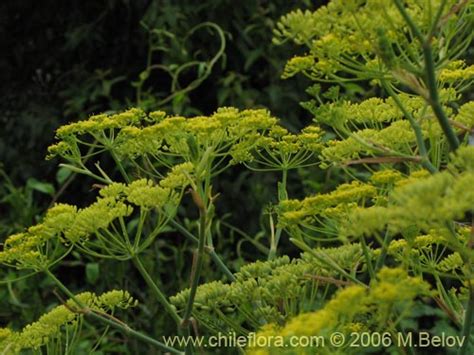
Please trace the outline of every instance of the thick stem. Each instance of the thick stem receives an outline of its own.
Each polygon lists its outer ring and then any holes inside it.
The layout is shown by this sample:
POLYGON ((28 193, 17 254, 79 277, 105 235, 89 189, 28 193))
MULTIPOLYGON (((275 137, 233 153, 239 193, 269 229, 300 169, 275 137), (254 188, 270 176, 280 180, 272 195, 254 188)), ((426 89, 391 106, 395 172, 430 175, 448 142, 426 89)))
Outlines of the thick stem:
POLYGON ((458 138, 452 128, 439 100, 439 98, 434 63, 431 45, 429 39, 423 43, 423 51, 425 63, 426 75, 426 79, 429 91, 429 102, 447 139, 452 151, 455 151, 460 145, 458 138))
MULTIPOLYGON (((221 270, 232 282, 236 280, 235 277, 215 251, 213 248, 205 248, 205 251, 210 255, 212 259, 221 270)), ((184 227, 179 223, 172 219, 171 218, 170 224, 181 232, 186 237, 197 244, 200 240, 197 238, 184 227)))
POLYGON ((153 280, 148 272, 141 262, 138 256, 134 256, 132 260, 134 264, 155 296, 165 309, 171 316, 175 321, 179 327, 182 321, 182 320, 177 313, 175 308, 170 304, 166 296, 162 292, 153 280))
MULTIPOLYGON (((452 150, 455 151, 459 146, 459 141, 451 126, 439 100, 435 69, 431 44, 431 33, 425 38, 422 34, 419 28, 415 23, 406 10, 401 0, 394 0, 395 5, 411 30, 422 46, 425 65, 426 84, 427 84, 429 92, 428 102, 432 108, 445 135, 452 150)), ((437 24, 433 23, 431 28, 436 28, 437 24)))
POLYGON ((191 280, 191 287, 187 305, 185 311, 183 318, 182 325, 187 326, 192 312, 194 301, 196 294, 201 272, 203 264, 203 256, 205 248, 206 236, 206 225, 207 221, 206 210, 200 207, 200 222, 199 235, 197 255, 195 266, 192 271, 191 280))
POLYGON ((415 37, 422 43, 424 40, 423 36, 420 30, 416 24, 414 22, 406 10, 404 5, 402 1, 400 0, 394 0, 394 3, 400 13, 409 27, 415 37))
POLYGON ((168 346, 142 333, 132 329, 128 325, 120 323, 110 318, 107 318, 91 310, 85 305, 77 299, 73 293, 58 279, 52 274, 50 270, 46 269, 44 271, 51 280, 72 300, 80 307, 80 310, 86 317, 97 320, 107 325, 117 329, 121 331, 125 334, 134 337, 155 347, 163 351, 168 352, 174 354, 183 354, 183 352, 168 346))
MULTIPOLYGON (((269 254, 268 255, 268 260, 272 260, 276 257, 277 249, 283 228, 277 227, 275 234, 273 235, 274 226, 273 225, 273 220, 270 216, 271 227, 272 231, 272 237, 269 254)), ((278 196, 279 202, 288 199, 288 195, 286 187, 287 187, 287 182, 288 170, 284 169, 282 172, 282 181, 278 185, 278 196)))

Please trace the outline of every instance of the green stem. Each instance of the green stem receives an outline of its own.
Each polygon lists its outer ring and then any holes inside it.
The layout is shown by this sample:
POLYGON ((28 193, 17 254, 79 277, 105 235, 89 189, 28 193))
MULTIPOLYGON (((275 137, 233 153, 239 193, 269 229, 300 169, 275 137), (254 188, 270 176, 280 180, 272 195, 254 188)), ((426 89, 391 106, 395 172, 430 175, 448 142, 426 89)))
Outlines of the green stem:
POLYGON ((76 173, 82 174, 93 178, 103 183, 108 184, 112 183, 111 179, 106 179, 93 173, 87 169, 85 168, 80 168, 70 164, 66 164, 62 163, 58 165, 60 166, 58 167, 64 167, 73 172, 76 173))
MULTIPOLYGON (((288 199, 288 195, 286 187, 287 187, 287 181, 288 171, 286 168, 282 170, 282 181, 278 185, 278 196, 279 202, 283 201, 288 199)), ((277 249, 283 228, 277 227, 275 234, 272 237, 269 254, 268 255, 268 260, 272 260, 276 257, 277 249)), ((272 232, 274 227, 272 217, 270 217, 272 232)))
POLYGON ((222 225, 226 226, 226 227, 242 236, 245 240, 249 242, 259 251, 263 254, 268 254, 269 252, 269 248, 268 248, 264 245, 258 241, 256 237, 252 237, 250 236, 240 229, 224 221, 221 221, 222 225))
POLYGON ((304 241, 294 238, 290 238, 291 242, 304 251, 309 253, 319 261, 331 268, 335 270, 340 274, 344 276, 348 279, 359 285, 364 286, 362 287, 368 288, 368 286, 347 272, 328 256, 326 254, 324 257, 309 247, 304 241))
MULTIPOLYGON (((205 251, 210 255, 212 259, 225 275, 233 282, 237 279, 235 277, 218 255, 213 248, 205 248, 205 251)), ((181 232, 186 237, 197 244, 200 240, 197 238, 184 227, 179 223, 172 219, 171 218, 170 224, 181 232)))
POLYGON ((121 174, 125 180, 126 184, 130 183, 130 179, 123 166, 123 165, 116 155, 113 151, 111 151, 111 155, 117 166, 118 167, 121 174))
POLYGON ((420 152, 422 159, 421 163, 426 169, 432 173, 438 172, 436 168, 430 161, 424 140, 422 133, 421 127, 409 111, 408 111, 400 100, 398 96, 388 84, 384 81, 381 82, 387 92, 393 99, 404 115, 408 120, 415 134, 416 139, 418 148, 420 152))
POLYGON ((381 247, 381 253, 376 263, 375 267, 375 271, 377 271, 384 265, 385 261, 388 251, 388 247, 390 243, 392 237, 388 231, 386 231, 386 232, 383 243, 381 247))
POLYGON ((420 42, 421 43, 423 43, 424 39, 422 34, 420 30, 409 15, 404 6, 404 5, 401 0, 394 0, 394 3, 397 8, 407 24, 414 35, 420 42))
POLYGON ((428 39, 432 38, 434 35, 437 29, 441 16, 446 5, 447 0, 442 0, 442 1, 433 20, 431 28, 429 32, 428 39))
POLYGON ((191 287, 187 305, 184 314, 183 318, 182 325, 187 326, 192 312, 194 301, 196 294, 201 272, 203 264, 203 256, 205 248, 206 236, 206 226, 207 220, 206 211, 202 208, 200 208, 200 221, 199 236, 198 245, 197 258, 195 262, 195 266, 192 271, 191 278, 191 287))
POLYGON ((431 45, 429 40, 423 43, 423 51, 425 63, 426 71, 426 78, 429 91, 429 102, 447 139, 452 151, 454 151, 458 148, 460 144, 457 136, 456 135, 449 122, 449 120, 444 111, 439 100, 435 70, 434 62, 432 52, 431 45))
MULTIPOLYGON (((425 39, 418 27, 407 12, 401 0, 394 0, 395 5, 411 30, 422 46, 425 65, 426 82, 429 92, 428 102, 432 108, 445 135, 452 150, 455 151, 459 146, 459 141, 451 126, 447 117, 441 105, 439 100, 433 55, 431 45, 431 33, 425 39)), ((431 28, 435 28, 437 24, 433 23, 431 28)))
POLYGON ((45 269, 44 271, 51 280, 72 300, 78 305, 86 317, 99 321, 123 332, 124 334, 132 336, 149 344, 154 346, 160 350, 174 354, 183 354, 183 352, 168 346, 163 343, 156 340, 138 331, 134 330, 127 325, 123 324, 117 322, 112 319, 107 318, 91 310, 85 305, 77 299, 73 293, 58 279, 53 275, 49 269, 45 269))
POLYGON ((277 249, 280 237, 281 237, 282 229, 278 227, 276 230, 275 235, 275 239, 273 243, 271 244, 270 251, 268 256, 268 260, 272 260, 275 259, 277 253, 277 249))
POLYGON ((270 231, 270 247, 268 255, 267 260, 272 260, 274 259, 276 254, 275 235, 276 234, 275 232, 273 218, 271 212, 270 213, 269 217, 270 231))
POLYGON ((359 239, 361 239, 361 244, 363 253, 366 260, 367 268, 371 280, 375 280, 376 276, 372 263, 371 257, 369 253, 368 247, 364 236, 363 236, 359 239))
POLYGON ((179 327, 180 323, 181 325, 182 320, 177 313, 175 308, 169 303, 166 296, 162 292, 153 280, 152 278, 143 265, 138 256, 134 256, 132 259, 133 262, 142 276, 143 277, 155 296, 162 305, 175 321, 179 327))
POLYGON ((210 255, 212 259, 216 264, 224 273, 229 279, 231 282, 235 282, 236 280, 235 276, 233 274, 228 268, 222 260, 217 254, 214 250, 213 248, 206 248, 206 250, 210 255))

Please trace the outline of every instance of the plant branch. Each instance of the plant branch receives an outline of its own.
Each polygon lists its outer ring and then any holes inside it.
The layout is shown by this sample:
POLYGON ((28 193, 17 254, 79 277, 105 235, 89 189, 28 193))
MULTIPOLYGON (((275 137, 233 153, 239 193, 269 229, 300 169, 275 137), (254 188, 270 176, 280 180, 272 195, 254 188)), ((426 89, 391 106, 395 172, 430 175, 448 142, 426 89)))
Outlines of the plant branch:
POLYGON ((449 144, 452 151, 454 151, 458 148, 460 144, 457 136, 456 135, 449 122, 449 120, 444 111, 439 100, 435 70, 433 57, 432 50, 430 42, 427 41, 423 43, 423 50, 425 62, 426 72, 426 77, 429 93, 429 99, 428 101, 432 108, 444 133, 446 136, 449 144))
POLYGON ((141 261, 138 256, 134 256, 132 259, 133 262, 142 276, 143 277, 155 296, 165 309, 171 316, 174 319, 178 326, 181 324, 182 320, 177 313, 175 308, 169 303, 166 296, 162 292, 153 280, 152 278, 143 265, 141 261))
MULTIPOLYGON (((448 142, 452 151, 455 151, 459 146, 459 141, 457 137, 449 123, 449 121, 441 105, 439 98, 435 71, 435 67, 431 44, 431 37, 429 36, 425 38, 418 27, 408 13, 400 0, 394 0, 394 3, 410 29, 418 40, 422 46, 423 54, 425 65, 425 78, 429 93, 429 97, 425 98, 432 108, 445 135, 446 135, 448 142)), ((431 27, 435 28, 438 24, 434 23, 431 27)))
MULTIPOLYGON (((216 264, 221 270, 232 282, 236 280, 235 277, 215 251, 214 248, 208 247, 205 250, 216 264)), ((197 244, 200 240, 191 233, 183 226, 179 223, 172 219, 171 218, 170 224, 181 232, 186 237, 197 244)))
POLYGON ((191 316, 198 285, 203 264, 203 255, 205 250, 206 236, 207 215, 207 211, 202 200, 198 194, 192 189, 192 192, 193 199, 196 205, 199 209, 200 217, 199 234, 197 254, 192 270, 191 277, 191 285, 190 292, 187 305, 186 307, 181 325, 187 327, 191 316))
POLYGON ((129 327, 129 326, 112 318, 107 318, 91 309, 78 300, 72 292, 58 279, 52 273, 48 268, 43 270, 52 281, 73 301, 81 308, 76 311, 83 314, 87 317, 99 321, 123 332, 124 334, 132 336, 149 344, 154 346, 159 349, 174 354, 182 354, 184 353, 163 343, 129 327))

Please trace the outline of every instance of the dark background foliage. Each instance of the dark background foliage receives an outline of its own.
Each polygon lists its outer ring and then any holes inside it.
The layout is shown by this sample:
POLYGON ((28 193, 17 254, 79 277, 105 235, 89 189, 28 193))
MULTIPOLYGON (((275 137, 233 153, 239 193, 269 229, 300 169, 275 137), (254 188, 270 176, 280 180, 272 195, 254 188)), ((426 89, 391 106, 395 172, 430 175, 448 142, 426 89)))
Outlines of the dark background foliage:
MULTIPOLYGON (((225 56, 201 86, 185 98, 187 107, 192 108, 192 112, 211 113, 219 106, 255 107, 260 106, 269 107, 275 115, 282 117, 293 126, 298 126, 302 116, 298 103, 298 88, 294 82, 286 83, 278 78, 286 58, 284 49, 271 45, 272 28, 277 18, 294 8, 308 7, 307 1, 244 1, 216 0, 199 2, 193 1, 135 1, 119 0, 97 1, 67 1, 48 0, 40 2, 28 1, 5 1, 0 4, 0 49, 3 54, 0 58, 1 90, 1 132, 0 155, 10 176, 21 182, 32 176, 40 179, 48 177, 56 167, 44 161, 45 149, 52 141, 57 125, 98 112, 123 109, 134 104, 134 89, 131 84, 145 68, 149 33, 140 23, 146 24, 148 28, 165 30, 182 39, 191 28, 203 22, 215 22, 226 34, 225 56)), ((167 65, 183 63, 217 45, 217 39, 202 30, 190 39, 184 48, 170 46, 166 52, 157 53, 153 61, 167 65)), ((168 90, 167 78, 159 75, 150 78, 150 87, 157 95, 168 90)), ((178 108, 169 105, 161 108, 171 113, 178 108)))

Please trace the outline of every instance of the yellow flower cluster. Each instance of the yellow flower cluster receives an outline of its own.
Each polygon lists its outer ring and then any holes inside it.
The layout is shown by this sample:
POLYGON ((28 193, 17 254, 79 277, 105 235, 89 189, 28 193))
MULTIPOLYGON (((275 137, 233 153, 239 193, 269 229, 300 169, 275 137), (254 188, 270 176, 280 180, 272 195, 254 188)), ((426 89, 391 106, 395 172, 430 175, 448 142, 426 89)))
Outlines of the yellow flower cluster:
POLYGON ((33 269, 38 270, 46 266, 52 261, 50 259, 56 255, 51 255, 53 245, 59 245, 59 237, 68 227, 73 221, 76 211, 76 207, 63 204, 58 204, 47 211, 43 223, 31 227, 25 232, 9 236, 5 241, 2 252, 0 250, 0 263, 5 265, 14 266, 20 269, 33 269))
MULTIPOLYGON (((309 53, 289 60, 283 74, 284 78, 292 76, 301 71, 314 80, 339 80, 335 73, 344 72, 353 77, 369 79, 390 75, 386 67, 398 66, 400 62, 406 60, 406 53, 412 54, 421 52, 418 44, 406 35, 409 31, 405 21, 392 1, 379 0, 363 1, 332 0, 325 6, 319 7, 315 12, 296 10, 282 17, 274 30, 274 43, 280 44, 290 40, 299 45, 305 46, 309 53)), ((406 12, 412 17, 422 33, 429 30, 433 19, 427 14, 441 6, 441 1, 430 1, 430 12, 426 8, 426 4, 418 1, 405 1, 406 12)), ((443 81, 458 80, 462 75, 470 73, 469 68, 462 69, 458 68, 446 68, 440 73, 443 81)), ((450 0, 445 4, 443 15, 456 4, 456 0, 450 0)), ((446 21, 454 26, 458 20, 457 16, 446 16, 446 21)), ((468 32, 461 34, 468 37, 468 32)))
MULTIPOLYGON (((446 140, 445 136, 431 108, 422 97, 401 93, 397 95, 397 99, 406 112, 404 114, 392 96, 386 99, 376 98, 369 98, 360 102, 341 100, 321 104, 320 89, 316 84, 308 91, 318 98, 304 103, 304 107, 314 115, 314 121, 318 124, 327 125, 333 128, 339 137, 328 141, 319 147, 321 164, 322 169, 334 165, 357 163, 359 159, 369 157, 405 157, 417 155, 418 143, 413 127, 408 118, 413 119, 420 127, 422 137, 426 140, 430 140, 433 146, 443 147, 446 140)), ((440 101, 446 114, 452 118, 454 131, 459 135, 472 131, 474 127, 473 114, 473 106, 470 102, 462 106, 457 113, 448 104, 459 99, 459 95, 454 88, 445 88, 439 90, 440 101)), ((442 147, 441 156, 448 154, 442 147)), ((409 165, 411 160, 409 159, 404 162, 409 165)))
POLYGON ((356 205, 376 196, 377 190, 374 186, 356 181, 339 185, 337 189, 327 194, 320 194, 313 196, 307 197, 301 201, 297 200, 287 200, 281 201, 278 207, 279 223, 281 227, 285 228, 304 223, 312 223, 317 215, 327 215, 332 217, 341 216, 341 211, 343 216, 348 213, 350 209, 345 208, 347 205, 355 203, 356 205))
POLYGON ((296 56, 292 58, 286 63, 283 74, 282 73, 282 78, 285 79, 289 78, 301 72, 311 72, 315 64, 315 57, 307 55, 309 56, 296 56))
POLYGON ((228 153, 229 148, 234 146, 234 155, 239 153, 235 147, 239 142, 246 141, 251 143, 247 149, 257 144, 263 133, 276 125, 277 121, 265 110, 249 110, 239 111, 234 108, 219 108, 216 113, 208 117, 202 116, 187 119, 183 117, 167 117, 155 124, 143 128, 129 127, 121 131, 118 137, 118 152, 123 156, 137 156, 151 154, 167 153, 183 157, 187 161, 196 162, 196 155, 202 156, 208 147, 212 147, 216 155, 228 153))
POLYGON ((474 79, 474 65, 467 66, 464 60, 457 60, 456 61, 452 61, 448 63, 447 67, 440 70, 438 76, 440 81, 444 83, 450 83, 450 84, 462 81, 470 80, 474 79))
MULTIPOLYGON (((315 347, 292 347, 288 341, 291 336, 320 336, 324 338, 337 331, 347 335, 355 328, 369 329, 373 332, 379 330, 387 331, 387 323, 393 327, 404 317, 408 317, 417 297, 431 295, 430 286, 420 278, 408 276, 405 270, 384 268, 379 271, 377 276, 368 289, 360 285, 349 286, 336 293, 334 297, 319 310, 314 312, 301 314, 291 319, 283 326, 272 324, 266 325, 257 333, 257 337, 266 337, 270 339, 283 338, 282 343, 278 344, 274 342, 267 347, 263 348, 256 346, 248 349, 250 354, 283 354, 289 351, 301 354, 311 354, 315 347)), ((322 354, 332 354, 339 349, 332 347, 328 340, 323 347, 318 347, 322 354)))
POLYGON ((65 231, 64 234, 67 239, 72 242, 78 242, 83 239, 87 239, 96 232, 107 229, 110 224, 117 218, 129 216, 133 212, 133 208, 124 202, 113 197, 106 197, 104 198, 98 198, 96 202, 85 208, 79 209, 73 218, 73 221, 65 231))
MULTIPOLYGON (((289 133, 288 130, 280 126, 276 126, 272 127, 266 136, 262 138, 260 144, 246 151, 247 159, 237 159, 234 155, 234 161, 255 162, 251 166, 247 164, 252 170, 254 164, 261 170, 278 170, 282 169, 287 170, 315 164, 309 160, 314 156, 314 153, 320 151, 323 145, 321 141, 323 133, 320 127, 313 125, 309 125, 303 129, 300 133, 296 134, 289 133)), ((231 151, 235 151, 234 146, 231 151)))
MULTIPOLYGON (((280 322, 289 317, 298 309, 303 309, 309 300, 308 291, 327 287, 326 282, 311 278, 312 275, 339 282, 341 275, 324 264, 311 253, 303 253, 300 259, 291 260, 286 256, 267 261, 259 261, 243 266, 239 272, 235 275, 236 281, 230 284, 217 281, 204 284, 198 287, 193 310, 193 317, 200 321, 205 322, 212 329, 219 331, 236 329, 228 326, 233 325, 260 327, 262 321, 271 322, 280 322), (252 312, 239 312, 243 309, 252 309, 252 312)), ((329 257, 344 270, 351 270, 354 265, 364 265, 364 259, 362 249, 359 244, 349 244, 335 248, 315 249, 315 253, 323 253, 329 257)), ((169 299, 180 311, 186 307, 190 290, 186 289, 169 299)))
POLYGON ((457 170, 460 172, 465 171, 469 172, 474 173, 474 146, 470 145, 470 146, 461 147, 451 156, 450 167, 453 167, 453 170, 457 170))
POLYGON ((119 129, 128 126, 132 126, 140 124, 146 117, 145 113, 141 109, 133 108, 124 112, 111 115, 104 114, 94 115, 85 120, 72 123, 60 127, 56 133, 59 138, 63 138, 72 135, 81 135, 87 133, 98 132, 109 129, 119 129))
MULTIPOLYGON (((17 354, 24 350, 39 350, 49 343, 66 335, 66 328, 69 328, 69 332, 73 331, 79 320, 83 315, 74 301, 70 299, 66 305, 57 306, 47 313, 43 315, 35 322, 26 326, 19 332, 15 332, 9 329, 0 329, 0 345, 2 345, 2 350, 8 349, 8 354, 17 354), (78 312, 74 312, 77 308, 78 312)), ((112 290, 98 296, 89 292, 80 293, 74 297, 92 311, 112 311, 116 308, 126 309, 137 305, 137 301, 133 299, 127 291, 117 290, 112 290)))
MULTIPOLYGON (((397 233, 416 225, 419 230, 428 232, 433 228, 444 228, 448 222, 463 218, 466 212, 471 211, 474 204, 474 193, 472 187, 474 183, 474 173, 467 171, 454 176, 446 171, 425 177, 409 177, 405 180, 400 180, 394 190, 389 194, 387 207, 377 206, 356 209, 350 214, 345 228, 348 235, 370 235, 383 230, 387 227, 391 233, 397 233)), ((424 175, 427 171, 421 171, 424 175)))
POLYGON ((472 131, 474 128, 474 101, 471 101, 461 106, 459 110, 457 115, 454 117, 454 121, 460 123, 472 131))
MULTIPOLYGON (((265 138, 268 131, 277 125, 277 119, 271 116, 267 110, 239 110, 229 107, 219 108, 213 115, 188 118, 176 116, 171 118, 161 111, 146 114, 138 109, 131 109, 125 112, 109 116, 104 114, 91 117, 87 120, 77 122, 59 128, 56 135, 61 141, 49 147, 48 159, 58 155, 67 160, 71 169, 94 176, 85 165, 86 161, 95 155, 105 152, 109 153, 118 165, 132 165, 148 177, 162 178, 163 174, 159 170, 163 165, 167 168, 183 163, 193 163, 196 174, 220 172, 231 163, 239 163, 254 160, 251 152, 269 143, 265 138)), ((311 147, 315 147, 316 132, 314 128, 304 133, 304 143, 311 147)), ((284 143, 281 148, 287 148, 293 144, 292 136, 282 138, 284 143)), ((178 186, 176 181, 169 186, 178 186)), ((165 186, 173 176, 164 182, 165 186)))
POLYGON ((321 151, 321 159, 328 164, 348 163, 351 160, 360 158, 364 156, 370 156, 388 154, 392 152, 407 154, 411 155, 414 146, 416 142, 415 135, 408 121, 403 120, 394 122, 387 127, 380 130, 372 129, 366 129, 360 130, 352 134, 346 139, 329 141, 327 146, 321 151))
POLYGON ((13 235, 6 239, 3 250, 0 254, 0 263, 25 269, 33 268, 38 270, 48 265, 56 255, 50 255, 54 251, 58 252, 51 246, 63 243, 84 243, 93 235, 107 230, 114 221, 130 216, 136 206, 144 212, 154 208, 165 215, 174 212, 179 202, 179 194, 175 193, 168 187, 163 187, 153 184, 150 180, 140 179, 127 185, 120 183, 113 183, 101 189, 100 194, 96 201, 86 208, 78 208, 74 206, 65 204, 57 204, 48 210, 43 222, 29 228, 26 232, 13 235))
POLYGON ((401 172, 397 170, 393 169, 384 169, 374 173, 370 178, 370 181, 375 185, 392 185, 403 178, 401 172))
POLYGON ((430 234, 418 236, 411 240, 403 238, 391 241, 387 248, 388 254, 393 256, 402 258, 409 252, 415 251, 418 255, 417 251, 425 248, 429 248, 434 245, 438 245, 445 244, 447 240, 438 231, 434 230, 429 233, 430 234))
POLYGON ((160 186, 166 189, 182 189, 189 185, 193 180, 192 178, 194 170, 194 165, 189 162, 184 162, 186 163, 179 164, 172 167, 172 168, 165 178, 160 181, 160 186))

